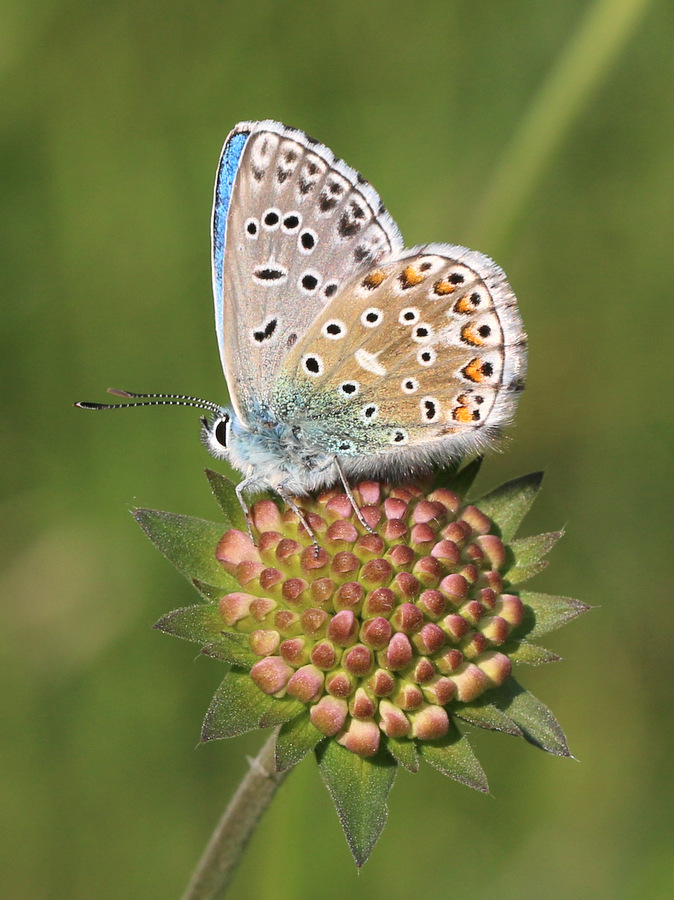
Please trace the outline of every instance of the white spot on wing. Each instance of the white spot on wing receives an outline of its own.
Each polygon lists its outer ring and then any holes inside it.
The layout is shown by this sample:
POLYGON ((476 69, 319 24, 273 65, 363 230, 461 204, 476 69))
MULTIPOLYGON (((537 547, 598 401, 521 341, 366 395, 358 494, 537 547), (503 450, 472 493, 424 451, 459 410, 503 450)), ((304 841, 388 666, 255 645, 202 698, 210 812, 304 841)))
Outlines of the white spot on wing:
POLYGON ((354 353, 354 358, 360 367, 376 375, 383 376, 386 374, 386 369, 377 361, 380 351, 376 353, 371 353, 361 348, 354 353))

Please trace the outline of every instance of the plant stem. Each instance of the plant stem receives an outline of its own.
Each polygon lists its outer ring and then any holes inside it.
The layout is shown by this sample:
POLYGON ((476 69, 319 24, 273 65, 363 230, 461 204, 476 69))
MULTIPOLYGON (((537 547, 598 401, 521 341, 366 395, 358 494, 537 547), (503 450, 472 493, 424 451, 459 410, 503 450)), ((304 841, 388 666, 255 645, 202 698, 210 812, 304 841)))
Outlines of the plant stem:
POLYGON ((275 730, 264 745, 255 759, 250 760, 250 767, 219 821, 199 862, 193 873, 182 900, 212 900, 226 889, 249 841, 259 821, 290 770, 279 773, 274 770, 274 755, 276 736, 275 730))
POLYGON ((471 232, 476 246, 488 240, 493 248, 502 247, 538 184, 539 179, 556 152, 609 74, 626 42, 633 34, 652 0, 594 0, 588 4, 577 27, 539 88, 505 150, 501 160, 475 214, 471 232))

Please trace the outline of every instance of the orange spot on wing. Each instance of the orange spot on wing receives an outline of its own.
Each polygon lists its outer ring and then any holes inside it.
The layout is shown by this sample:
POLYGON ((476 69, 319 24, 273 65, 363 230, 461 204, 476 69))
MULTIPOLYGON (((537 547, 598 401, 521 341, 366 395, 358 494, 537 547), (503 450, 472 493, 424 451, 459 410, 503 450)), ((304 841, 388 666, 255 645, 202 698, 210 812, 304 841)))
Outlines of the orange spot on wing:
POLYGON ((434 284, 434 292, 439 295, 445 295, 450 294, 456 290, 456 285, 449 282, 445 280, 440 280, 434 284))
POLYGON ((470 299, 470 295, 467 294, 458 299, 453 308, 455 312, 463 314, 470 313, 474 312, 474 305, 470 299))
POLYGON ((480 382, 484 380, 484 374, 482 368, 482 361, 476 357, 467 364, 463 370, 464 375, 470 380, 474 382, 480 382))
POLYGON ((472 323, 468 323, 461 328, 461 338, 464 342, 474 346, 480 346, 484 343, 482 339, 472 323))
POLYGON ((467 424, 473 422, 473 414, 467 406, 459 406, 454 408, 452 415, 455 420, 463 424, 467 424))
POLYGON ((362 286, 367 289, 372 290, 378 287, 385 280, 385 274, 381 271, 377 270, 372 272, 366 276, 362 282, 362 286))
POLYGON ((424 280, 424 276, 419 273, 414 267, 410 265, 405 268, 399 276, 403 289, 406 289, 415 286, 424 280))

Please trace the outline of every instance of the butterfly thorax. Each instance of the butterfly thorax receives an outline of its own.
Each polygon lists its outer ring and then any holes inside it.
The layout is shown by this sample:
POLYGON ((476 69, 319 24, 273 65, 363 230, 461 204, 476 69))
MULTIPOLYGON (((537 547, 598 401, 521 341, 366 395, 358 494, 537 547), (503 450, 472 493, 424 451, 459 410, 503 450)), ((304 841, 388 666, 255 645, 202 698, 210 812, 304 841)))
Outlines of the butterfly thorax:
POLYGON ((338 475, 334 465, 334 455, 308 443, 301 429, 267 418, 250 426, 245 426, 232 410, 226 410, 231 416, 231 426, 226 451, 219 453, 215 452, 213 441, 209 442, 209 449, 217 456, 223 456, 249 480, 249 487, 254 488, 280 490, 293 495, 303 495, 337 480, 338 475))

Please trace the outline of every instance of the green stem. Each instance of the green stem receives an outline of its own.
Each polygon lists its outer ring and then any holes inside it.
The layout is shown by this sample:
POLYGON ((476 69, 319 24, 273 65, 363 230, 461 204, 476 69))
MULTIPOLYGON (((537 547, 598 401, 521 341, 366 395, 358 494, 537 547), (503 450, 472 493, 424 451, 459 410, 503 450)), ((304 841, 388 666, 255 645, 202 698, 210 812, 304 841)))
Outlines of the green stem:
POLYGON ((634 31, 651 0, 595 0, 589 4, 577 28, 564 48, 526 111, 503 156, 476 212, 471 230, 476 244, 488 240, 493 248, 502 247, 555 153, 609 73, 624 45, 634 31))
POLYGON ((279 773, 274 770, 274 755, 277 731, 273 732, 255 759, 250 761, 250 767, 217 825, 181 900, 213 900, 226 889, 249 841, 259 821, 290 770, 279 773))

